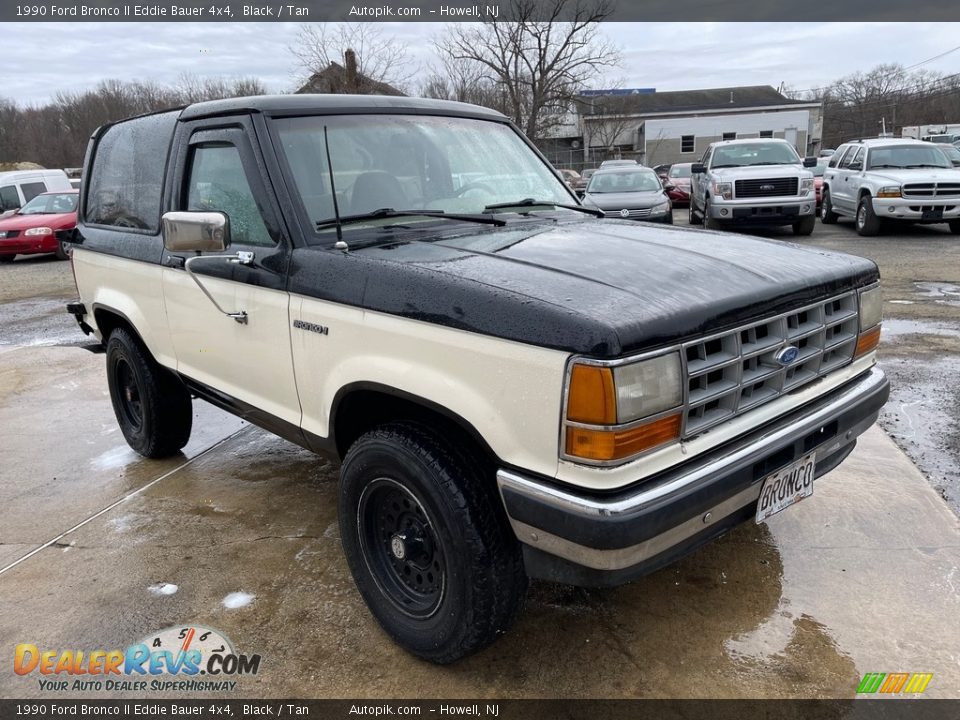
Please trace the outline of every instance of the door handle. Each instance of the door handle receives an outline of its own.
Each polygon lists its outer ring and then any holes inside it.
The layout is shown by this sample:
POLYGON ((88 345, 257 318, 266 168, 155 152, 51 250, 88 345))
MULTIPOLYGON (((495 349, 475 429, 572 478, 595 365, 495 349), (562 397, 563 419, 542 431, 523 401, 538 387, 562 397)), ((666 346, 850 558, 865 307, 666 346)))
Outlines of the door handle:
POLYGON ((216 255, 210 256, 195 256, 188 259, 184 262, 184 269, 210 301, 223 315, 233 318, 239 324, 248 324, 248 314, 243 310, 228 312, 221 307, 191 269, 191 265, 198 262, 214 260, 225 261, 232 264, 251 265, 254 260, 254 253, 249 251, 239 251, 235 255, 223 256, 216 255))

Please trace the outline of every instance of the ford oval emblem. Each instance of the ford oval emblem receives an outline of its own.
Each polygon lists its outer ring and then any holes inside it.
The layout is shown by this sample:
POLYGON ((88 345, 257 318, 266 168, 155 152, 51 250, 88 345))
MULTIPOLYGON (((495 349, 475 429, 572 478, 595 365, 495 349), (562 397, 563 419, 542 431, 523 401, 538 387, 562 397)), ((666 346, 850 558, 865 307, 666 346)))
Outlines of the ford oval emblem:
POLYGON ((782 366, 785 367, 790 365, 797 360, 800 354, 800 349, 795 346, 790 345, 782 348, 775 354, 774 358, 777 363, 782 366))
POLYGON ((620 212, 621 217, 625 218, 629 217, 629 210, 627 209, 622 209, 620 212))

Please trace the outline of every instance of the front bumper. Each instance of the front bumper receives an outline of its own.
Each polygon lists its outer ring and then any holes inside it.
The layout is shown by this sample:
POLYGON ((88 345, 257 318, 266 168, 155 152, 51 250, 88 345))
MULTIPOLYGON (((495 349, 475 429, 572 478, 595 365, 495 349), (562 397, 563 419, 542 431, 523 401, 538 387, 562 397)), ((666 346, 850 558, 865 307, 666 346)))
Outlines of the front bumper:
POLYGON ((653 571, 681 557, 753 516, 764 477, 809 453, 815 451, 817 478, 835 468, 853 449, 857 437, 874 423, 889 394, 889 383, 880 369, 873 368, 832 392, 766 426, 692 460, 644 481, 640 487, 611 495, 591 495, 503 468, 497 474, 500 491, 512 528, 523 545, 526 568, 531 577, 583 586, 606 586, 622 584, 653 571))
POLYGON ((790 224, 799 220, 803 217, 815 214, 816 202, 814 193, 803 196, 788 196, 765 198, 750 198, 727 200, 711 198, 708 208, 710 218, 724 222, 765 225, 772 224, 790 224))
POLYGON ((945 222, 952 220, 960 219, 960 198, 949 199, 945 198, 873 198, 873 206, 876 216, 881 219, 896 219, 930 223, 945 222), (931 211, 936 211, 932 217, 931 211))

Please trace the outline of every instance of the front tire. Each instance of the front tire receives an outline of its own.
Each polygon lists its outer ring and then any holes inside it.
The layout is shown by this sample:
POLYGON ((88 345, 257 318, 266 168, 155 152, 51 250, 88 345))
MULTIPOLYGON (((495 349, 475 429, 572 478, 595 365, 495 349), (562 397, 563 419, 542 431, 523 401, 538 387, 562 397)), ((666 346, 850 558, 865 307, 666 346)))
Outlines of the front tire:
POLYGON ((63 241, 58 241, 57 248, 55 251, 55 257, 60 260, 69 260, 69 252, 70 244, 63 241))
POLYGON ((692 196, 689 203, 688 217, 688 221, 691 226, 694 226, 700 224, 701 220, 697 212, 696 212, 692 196))
POLYGON ((862 196, 858 205, 856 220, 856 228, 859 235, 870 237, 875 236, 879 234, 881 227, 881 220, 875 215, 872 203, 872 198, 868 195, 862 196))
POLYGON ((484 464, 425 427, 400 422, 372 430, 353 443, 340 469, 339 520, 343 548, 356 585, 374 617, 396 643, 419 658, 439 664, 451 663, 482 648, 508 629, 521 607, 527 583, 519 547, 496 495, 492 473, 482 471, 484 464))
POLYGON ((821 210, 821 222, 824 224, 834 224, 839 220, 839 215, 833 211, 829 190, 825 189, 823 195, 821 210))
POLYGON ((141 455, 150 458, 161 458, 175 454, 185 446, 189 439, 192 427, 192 407, 190 393, 179 378, 156 362, 138 338, 124 328, 117 328, 110 334, 106 350, 106 362, 109 391, 118 423, 129 446, 141 455))
POLYGON ((705 200, 702 223, 703 223, 703 229, 718 231, 722 229, 722 226, 720 222, 710 216, 709 201, 705 200))
POLYGON ((0 255, 0 263, 12 263, 16 256, 11 254, 9 255, 0 255))
POLYGON ((955 235, 960 235, 960 220, 950 220, 949 223, 949 228, 951 233, 955 235))
POLYGON ((799 236, 809 236, 813 233, 815 226, 816 218, 813 214, 809 216, 806 216, 792 225, 794 235, 799 236))

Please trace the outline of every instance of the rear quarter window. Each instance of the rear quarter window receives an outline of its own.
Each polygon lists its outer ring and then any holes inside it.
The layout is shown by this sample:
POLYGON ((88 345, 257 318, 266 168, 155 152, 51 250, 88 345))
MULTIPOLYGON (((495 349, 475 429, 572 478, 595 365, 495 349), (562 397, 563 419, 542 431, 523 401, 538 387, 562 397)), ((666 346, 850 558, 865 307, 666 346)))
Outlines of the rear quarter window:
POLYGON ((47 191, 47 187, 44 182, 40 181, 41 182, 25 183, 20 186, 24 196, 25 202, 28 202, 38 195, 47 191))
POLYGON ((84 218, 86 223, 126 229, 146 230, 155 233, 159 231, 162 192, 166 162, 179 112, 170 112, 122 122, 107 129, 96 144, 88 181, 84 218))

